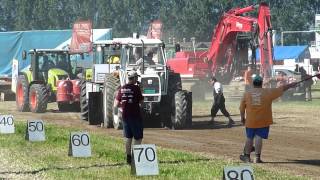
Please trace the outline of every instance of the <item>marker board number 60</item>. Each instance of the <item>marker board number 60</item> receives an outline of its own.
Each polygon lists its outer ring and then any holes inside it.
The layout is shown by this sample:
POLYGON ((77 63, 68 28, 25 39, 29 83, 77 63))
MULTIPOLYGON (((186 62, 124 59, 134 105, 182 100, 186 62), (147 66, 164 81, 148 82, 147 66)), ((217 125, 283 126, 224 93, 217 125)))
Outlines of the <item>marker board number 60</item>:
POLYGON ((1 120, 0 119, 0 124, 3 124, 4 126, 7 125, 11 125, 9 126, 13 125, 13 117, 11 116, 3 116, 1 120))
POLYGON ((41 122, 29 122, 29 126, 28 124, 29 128, 29 131, 33 132, 37 131, 41 131, 39 132, 43 131, 44 127, 43 129, 43 123, 41 122))
POLYGON ((81 136, 77 134, 74 134, 72 137, 72 144, 75 146, 81 146, 79 145, 88 146, 90 143, 89 136, 86 134, 82 134, 81 136))
POLYGON ((138 161, 139 163, 141 160, 141 154, 142 156, 144 151, 144 155, 147 161, 152 162, 155 160, 156 156, 154 149, 150 147, 146 147, 148 148, 134 148, 134 150, 139 150, 138 161))

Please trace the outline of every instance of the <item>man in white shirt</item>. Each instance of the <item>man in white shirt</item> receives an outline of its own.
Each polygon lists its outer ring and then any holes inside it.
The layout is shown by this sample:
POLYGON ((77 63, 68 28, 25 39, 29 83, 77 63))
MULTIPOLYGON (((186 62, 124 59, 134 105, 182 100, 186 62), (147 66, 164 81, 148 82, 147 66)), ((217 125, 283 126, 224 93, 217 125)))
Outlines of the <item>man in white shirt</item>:
POLYGON ((234 123, 229 113, 226 109, 225 104, 225 98, 223 94, 223 88, 221 83, 217 81, 218 80, 214 77, 213 76, 209 82, 212 86, 213 87, 213 91, 214 101, 211 110, 211 124, 214 124, 214 118, 215 118, 218 111, 220 110, 223 114, 224 116, 228 118, 229 122, 228 123, 228 127, 231 127, 234 123))

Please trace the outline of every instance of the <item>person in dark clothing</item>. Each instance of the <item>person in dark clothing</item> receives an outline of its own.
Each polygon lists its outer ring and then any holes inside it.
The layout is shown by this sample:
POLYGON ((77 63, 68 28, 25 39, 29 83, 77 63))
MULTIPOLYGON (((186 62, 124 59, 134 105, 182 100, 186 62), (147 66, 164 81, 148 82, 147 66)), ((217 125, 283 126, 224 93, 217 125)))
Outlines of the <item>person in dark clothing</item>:
MULTIPOLYGON (((312 79, 308 80, 303 82, 303 89, 306 102, 307 101, 311 101, 312 99, 311 91, 311 87, 313 83, 312 79)), ((308 78, 309 76, 306 71, 302 66, 301 68, 300 66, 299 71, 301 74, 301 78, 302 80, 308 78)))
POLYGON ((140 105, 143 101, 143 97, 140 88, 136 83, 137 83, 138 74, 134 71, 130 71, 128 74, 128 78, 129 82, 126 85, 122 86, 118 92, 114 105, 115 108, 120 107, 122 108, 123 130, 125 141, 126 147, 127 163, 131 165, 132 158, 131 153, 132 139, 134 139, 133 144, 138 145, 136 144, 141 144, 143 137, 143 126, 142 117, 140 113, 140 105))
POLYGON ((297 63, 295 66, 295 70, 293 71, 297 72, 301 72, 299 70, 299 65, 297 63))
POLYGON ((218 111, 220 110, 223 114, 224 116, 228 118, 229 121, 228 126, 231 127, 234 123, 229 113, 226 109, 225 104, 225 98, 223 94, 223 90, 222 85, 220 82, 219 83, 215 77, 213 77, 212 76, 211 81, 208 82, 212 85, 213 89, 213 91, 214 101, 211 110, 211 119, 210 123, 213 124, 214 124, 214 118, 215 118, 218 111))

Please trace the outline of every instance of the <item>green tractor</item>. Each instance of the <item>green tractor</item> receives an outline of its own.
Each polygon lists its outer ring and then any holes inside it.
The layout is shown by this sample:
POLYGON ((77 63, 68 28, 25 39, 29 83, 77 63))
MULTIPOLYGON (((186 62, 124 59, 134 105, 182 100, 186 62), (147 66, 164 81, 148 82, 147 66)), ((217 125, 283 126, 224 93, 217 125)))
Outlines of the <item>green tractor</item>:
MULTIPOLYGON (((57 102, 60 111, 80 111, 80 105, 79 101, 80 97, 80 80, 76 78, 75 73, 72 73, 72 67, 68 50, 42 49, 29 50, 28 56, 29 55, 31 59, 31 64, 29 68, 19 72, 16 88, 16 101, 17 109, 22 112, 30 111, 36 113, 42 113, 46 111, 48 102, 57 102)), ((22 56, 24 61, 27 57, 27 54, 25 50, 22 56)))

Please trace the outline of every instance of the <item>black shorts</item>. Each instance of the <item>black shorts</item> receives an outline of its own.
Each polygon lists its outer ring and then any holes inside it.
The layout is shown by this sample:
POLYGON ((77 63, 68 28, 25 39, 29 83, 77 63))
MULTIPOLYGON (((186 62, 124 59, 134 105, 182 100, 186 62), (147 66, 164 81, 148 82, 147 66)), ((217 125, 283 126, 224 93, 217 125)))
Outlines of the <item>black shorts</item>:
POLYGON ((128 138, 141 139, 143 138, 143 126, 142 119, 140 118, 125 118, 123 122, 123 129, 124 137, 128 138))

